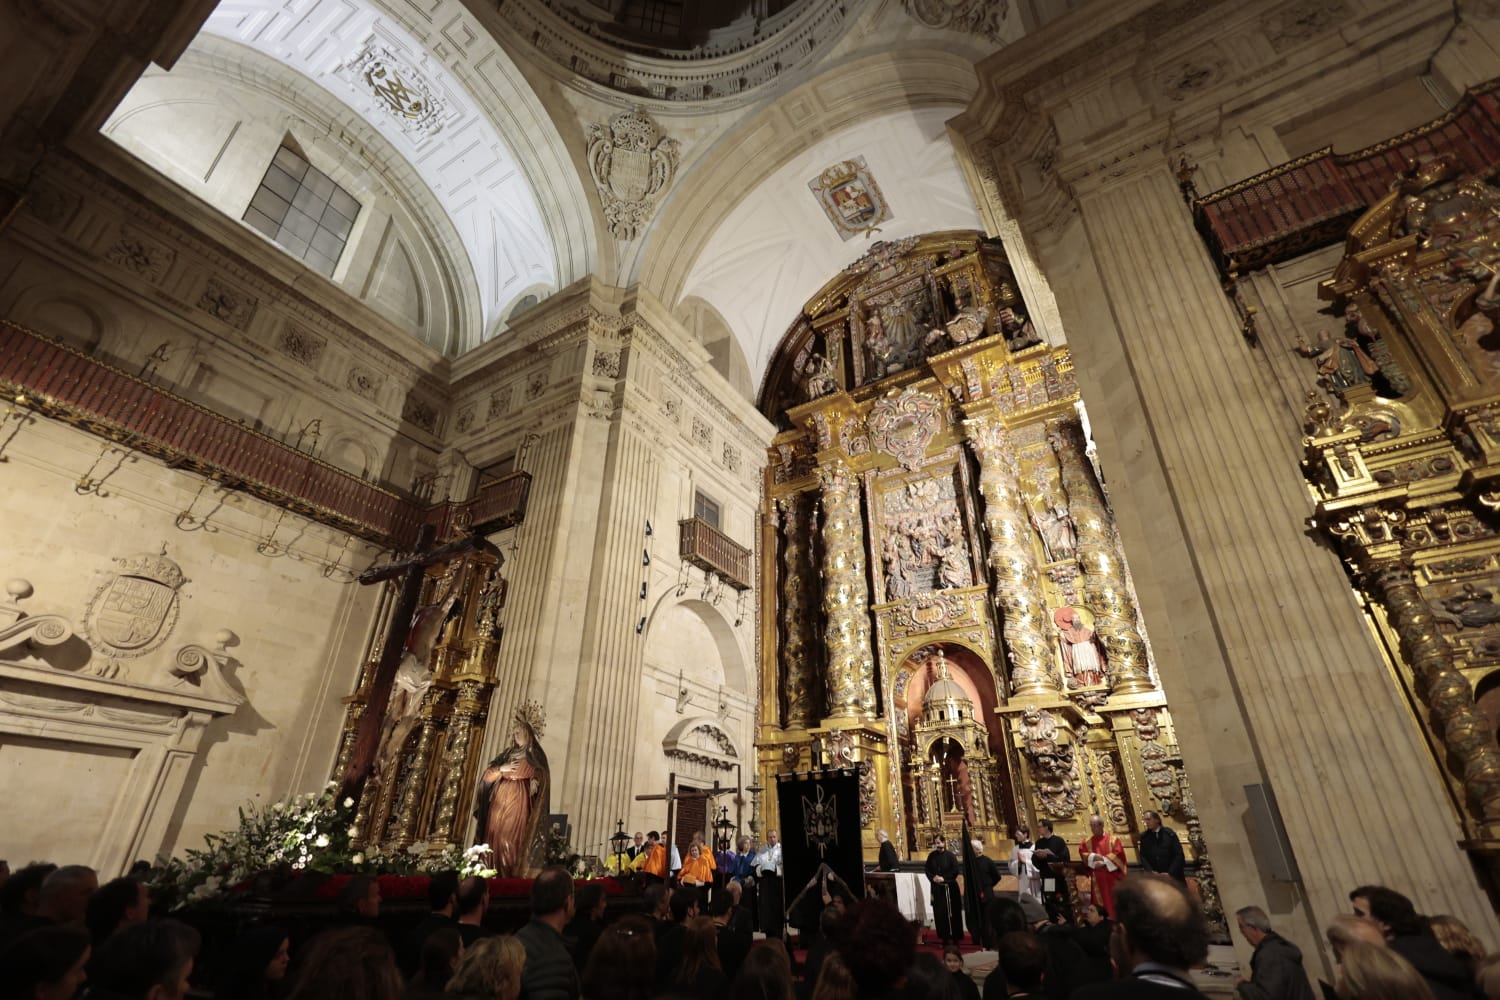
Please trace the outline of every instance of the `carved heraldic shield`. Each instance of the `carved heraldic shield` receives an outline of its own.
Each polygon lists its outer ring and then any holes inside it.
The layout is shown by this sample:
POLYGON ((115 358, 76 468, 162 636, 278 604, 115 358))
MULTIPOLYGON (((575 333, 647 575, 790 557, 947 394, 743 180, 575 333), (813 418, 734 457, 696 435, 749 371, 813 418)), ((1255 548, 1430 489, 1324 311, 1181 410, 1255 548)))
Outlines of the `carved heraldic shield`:
POLYGON ((148 553, 114 559, 121 569, 109 576, 96 592, 86 612, 85 625, 90 643, 107 656, 126 657, 140 656, 158 647, 170 634, 178 613, 178 590, 187 580, 176 563, 166 557, 164 551, 156 554, 148 553))

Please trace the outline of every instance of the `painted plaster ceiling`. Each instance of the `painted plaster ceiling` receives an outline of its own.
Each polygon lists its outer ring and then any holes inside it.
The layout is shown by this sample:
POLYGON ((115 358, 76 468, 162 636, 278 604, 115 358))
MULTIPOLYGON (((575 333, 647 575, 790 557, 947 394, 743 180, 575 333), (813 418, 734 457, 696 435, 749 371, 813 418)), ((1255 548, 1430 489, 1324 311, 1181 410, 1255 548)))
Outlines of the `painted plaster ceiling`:
POLYGON ((694 264, 684 287, 684 296, 699 296, 714 306, 735 333, 757 383, 762 378, 771 354, 808 299, 838 271, 866 252, 872 242, 949 229, 984 229, 944 125, 960 108, 908 110, 870 119, 837 133, 795 157, 744 196, 725 217, 694 264), (862 156, 889 205, 893 218, 880 223, 878 232, 844 241, 810 189, 808 183, 834 164, 862 156))
POLYGON ((280 62, 347 105, 398 149, 447 211, 469 257, 481 295, 485 331, 492 330, 523 291, 557 287, 554 249, 539 204, 511 149, 478 102, 441 61, 389 17, 364 0, 224 0, 205 23, 204 32, 248 46, 280 62))

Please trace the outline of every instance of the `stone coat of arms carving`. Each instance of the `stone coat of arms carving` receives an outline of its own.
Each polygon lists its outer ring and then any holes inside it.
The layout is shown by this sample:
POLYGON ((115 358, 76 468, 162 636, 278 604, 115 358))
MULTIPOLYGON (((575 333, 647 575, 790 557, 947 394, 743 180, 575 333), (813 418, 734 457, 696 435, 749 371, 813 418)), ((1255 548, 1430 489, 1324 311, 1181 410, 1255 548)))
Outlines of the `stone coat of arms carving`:
POLYGON ((676 140, 663 136, 655 122, 640 108, 614 115, 607 126, 591 123, 588 127, 589 142, 587 156, 590 171, 602 198, 606 220, 613 235, 620 241, 634 240, 649 219, 660 197, 674 177, 679 161, 679 145, 676 140))
POLYGON ((109 575, 88 604, 84 624, 87 637, 96 650, 109 657, 138 657, 155 649, 167 639, 175 625, 179 609, 178 591, 188 581, 177 564, 166 556, 164 551, 114 558, 119 570, 109 575))
POLYGON ((445 108, 435 89, 416 68, 387 47, 371 44, 348 67, 350 78, 356 80, 373 96, 381 109, 392 117, 403 130, 423 136, 432 136, 441 130, 445 108))

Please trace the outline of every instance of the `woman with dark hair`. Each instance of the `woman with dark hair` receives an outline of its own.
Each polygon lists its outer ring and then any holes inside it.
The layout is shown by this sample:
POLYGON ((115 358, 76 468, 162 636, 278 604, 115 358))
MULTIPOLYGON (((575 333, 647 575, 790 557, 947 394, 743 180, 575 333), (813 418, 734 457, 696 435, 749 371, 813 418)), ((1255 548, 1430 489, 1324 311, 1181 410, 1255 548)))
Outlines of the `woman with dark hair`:
POLYGON ((86 978, 86 967, 91 951, 88 936, 76 928, 53 926, 36 929, 18 937, 0 953, 0 1000, 73 1000, 86 978))
POLYGON ((403 985, 391 946, 379 931, 365 927, 347 927, 318 934, 300 953, 297 971, 293 978, 286 1000, 402 1000, 403 985))
POLYGON ((729 1000, 794 1000, 790 958, 781 939, 767 939, 758 942, 751 948, 729 992, 729 1000))
POLYGON ((906 983, 902 996, 908 1000, 962 1000, 958 984, 942 959, 932 953, 923 951, 916 954, 907 972, 906 983))
POLYGON ((443 994, 464 952, 463 939, 457 926, 446 926, 428 933, 422 943, 417 971, 408 983, 405 996, 407 1000, 435 1000, 443 994))
POLYGON ((95 891, 88 899, 85 914, 85 923, 94 945, 98 945, 107 937, 126 927, 145 922, 149 915, 150 902, 149 891, 144 883, 130 877, 121 877, 108 882, 95 891))
POLYGON ((943 957, 943 963, 953 978, 957 987, 962 1000, 980 1000, 980 993, 977 985, 966 970, 962 952, 958 946, 950 944, 944 948, 943 957))
POLYGON ((682 961, 675 982, 679 988, 677 992, 705 1000, 719 1000, 729 989, 729 981, 722 970, 718 954, 716 927, 710 917, 692 917, 686 922, 682 961))
POLYGON ((582 975, 582 1000, 646 1000, 654 994, 656 967, 656 950, 655 935, 651 920, 638 914, 619 919, 605 928, 591 951, 582 975))
POLYGON ((883 997, 898 992, 900 984, 909 970, 917 949, 907 921, 892 903, 877 899, 866 899, 849 908, 843 922, 837 950, 856 979, 861 997, 883 997))
POLYGON ((227 957, 214 995, 216 1000, 269 1000, 278 995, 286 975, 290 954, 290 935, 284 927, 268 925, 248 928, 237 937, 227 957))

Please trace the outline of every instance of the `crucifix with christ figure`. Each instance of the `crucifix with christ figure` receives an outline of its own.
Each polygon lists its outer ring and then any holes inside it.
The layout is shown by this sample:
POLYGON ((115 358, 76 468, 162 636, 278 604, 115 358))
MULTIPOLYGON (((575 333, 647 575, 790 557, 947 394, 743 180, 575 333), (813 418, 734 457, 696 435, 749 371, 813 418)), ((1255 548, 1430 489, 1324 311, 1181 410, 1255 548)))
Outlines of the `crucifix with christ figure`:
POLYGON ((411 556, 367 569, 358 579, 363 586, 399 579, 400 587, 369 688, 341 785, 340 797, 357 795, 370 775, 383 743, 399 746, 413 726, 422 698, 430 682, 429 662, 433 648, 450 617, 463 612, 458 599, 459 572, 453 571, 446 590, 428 605, 420 606, 422 591, 429 569, 483 552, 496 560, 497 571, 504 557, 482 534, 497 527, 487 524, 473 525, 465 536, 433 548, 436 528, 430 522, 421 526, 411 556))
POLYGON ((665 801, 667 805, 667 819, 663 843, 667 845, 669 850, 674 843, 675 819, 675 803, 680 800, 697 800, 710 801, 721 795, 735 793, 739 789, 721 787, 716 779, 712 788, 679 791, 677 785, 678 777, 675 771, 669 773, 668 790, 663 794, 648 794, 635 796, 636 801, 665 801))

